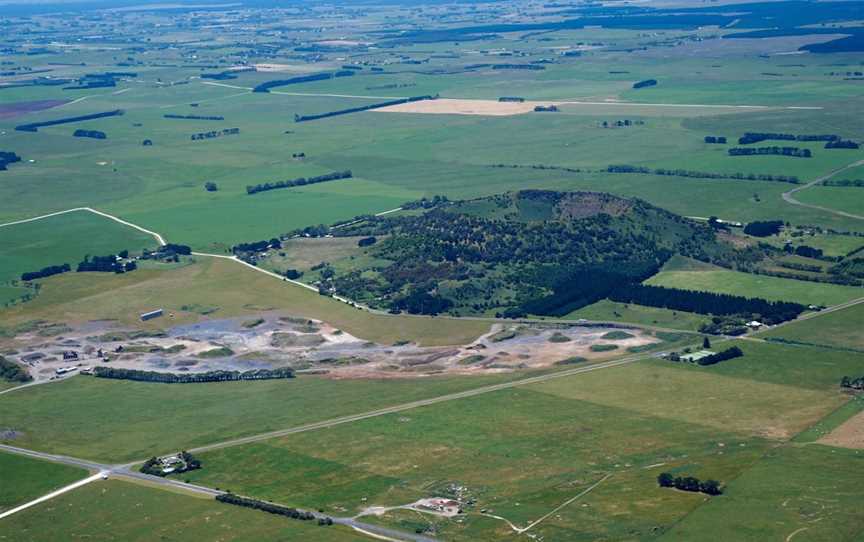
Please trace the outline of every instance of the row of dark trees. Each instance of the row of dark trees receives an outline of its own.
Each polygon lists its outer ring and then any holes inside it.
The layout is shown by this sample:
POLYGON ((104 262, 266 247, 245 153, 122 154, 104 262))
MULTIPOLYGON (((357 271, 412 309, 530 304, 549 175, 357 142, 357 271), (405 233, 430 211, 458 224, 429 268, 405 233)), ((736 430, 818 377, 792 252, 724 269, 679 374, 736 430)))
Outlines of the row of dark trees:
POLYGON ((166 114, 162 116, 167 119, 188 120, 203 120, 220 121, 224 120, 224 116, 212 116, 190 115, 166 114))
POLYGON ((825 186, 848 187, 864 187, 864 179, 857 179, 853 180, 851 179, 833 180, 829 180, 823 181, 821 185, 825 186))
POLYGON ((21 157, 14 152, 8 151, 0 151, 0 171, 6 171, 8 165, 14 163, 21 161, 21 157))
POLYGON ((189 138, 194 141, 197 140, 211 139, 226 135, 236 135, 240 133, 240 128, 227 128, 220 131, 218 130, 193 134, 189 138))
POLYGON ((33 379, 26 370, 21 366, 0 356, 0 379, 18 383, 31 381, 33 379))
POLYGON ((747 224, 743 230, 745 234, 757 237, 766 237, 778 234, 784 226, 784 222, 781 220, 772 220, 770 221, 754 221, 747 224))
POLYGON ((781 147, 774 146, 770 147, 747 148, 739 147, 735 147, 728 149, 728 154, 732 156, 770 155, 777 155, 794 157, 807 158, 813 157, 811 151, 805 148, 791 147, 781 147))
POLYGON ((657 85, 657 81, 654 79, 647 79, 649 80, 645 80, 634 83, 632 87, 635 89, 643 88, 657 85))
POLYGON ((249 253, 264 252, 271 248, 278 249, 282 247, 280 239, 276 238, 271 238, 273 239, 247 243, 240 243, 232 247, 232 252, 236 254, 245 253, 249 253))
POLYGON ((851 140, 842 140, 838 139, 827 142, 824 147, 826 149, 857 149, 861 146, 856 142, 851 140))
POLYGON ((67 263, 61 264, 63 265, 48 266, 36 271, 26 272, 21 275, 21 281, 30 281, 47 277, 71 271, 71 266, 67 263))
POLYGON ((659 168, 652 169, 647 167, 627 165, 609 165, 605 171, 609 173, 626 173, 647 174, 693 178, 718 179, 782 182, 797 184, 801 181, 795 176, 777 175, 766 174, 719 173, 695 171, 691 170, 659 168))
POLYGON ((769 301, 764 299, 697 291, 685 290, 633 283, 616 287, 608 297, 613 301, 705 314, 720 315, 758 314, 764 323, 775 324, 795 318, 807 308, 799 303, 777 301, 769 301))
POLYGON ((406 210, 415 209, 431 209, 443 205, 451 203, 447 197, 448 196, 436 195, 431 198, 424 197, 418 200, 409 201, 402 204, 401 208, 406 210))
POLYGON ((98 366, 93 371, 95 377, 147 382, 166 383, 197 383, 251 380, 281 379, 294 378, 294 370, 286 367, 273 369, 258 369, 241 372, 220 370, 201 373, 186 373, 180 374, 98 366))
POLYGON ((623 284, 633 281, 637 282, 646 279, 657 272, 671 254, 665 253, 657 259, 639 264, 630 264, 618 263, 616 272, 599 269, 585 269, 576 272, 555 284, 552 294, 528 301, 518 309, 505 311, 502 316, 520 318, 528 314, 560 317, 580 308, 594 303, 609 296, 623 284))
POLYGON ((847 376, 842 377, 840 385, 842 388, 858 390, 864 390, 864 376, 859 377, 855 378, 847 376))
POLYGON ((545 70, 545 67, 541 65, 531 64, 515 64, 509 63, 507 64, 492 64, 491 67, 494 70, 525 70, 538 71, 545 70))
POLYGON ((294 179, 272 182, 261 183, 256 185, 247 185, 246 190, 248 195, 255 194, 261 192, 284 188, 288 188, 308 185, 337 180, 352 178, 354 174, 349 170, 344 170, 308 178, 302 177, 294 179))
POLYGON ((411 314, 437 315, 450 309, 454 305, 451 300, 434 293, 427 292, 420 289, 414 289, 413 291, 402 297, 395 299, 391 304, 391 312, 396 313, 405 311, 411 314))
POLYGON ((124 114, 124 110, 119 109, 110 111, 79 116, 61 118, 48 121, 18 125, 14 130, 21 131, 38 132, 38 128, 57 125, 86 121, 115 116, 119 116, 124 114))
POLYGON ((804 134, 794 135, 796 134, 776 133, 747 132, 737 140, 739 145, 751 144, 769 140, 800 141, 831 141, 840 140, 840 136, 832 134, 810 135, 804 134))
POLYGON ((728 360, 744 356, 742 351, 738 346, 734 346, 719 352, 697 359, 696 363, 701 366, 707 366, 716 364, 728 360))
POLYGON ((295 114, 295 122, 305 122, 330 117, 377 109, 401 104, 425 100, 432 100, 438 96, 425 95, 423 96, 417 96, 401 99, 392 100, 384 102, 380 102, 372 104, 317 114, 307 115, 303 115, 295 114))
POLYGON ((164 477, 170 474, 177 474, 202 468, 201 461, 195 458, 190 452, 182 451, 179 456, 183 460, 184 465, 175 469, 169 473, 164 472, 158 458, 152 457, 143 463, 139 471, 142 473, 155 476, 164 477))
POLYGON ((824 256, 823 250, 805 245, 799 245, 793 249, 791 245, 786 245, 786 250, 791 252, 799 256, 815 259, 822 259, 824 256))
POLYGON ((105 132, 97 130, 92 130, 76 129, 72 136, 77 137, 84 137, 96 139, 107 139, 107 136, 105 132))
MULTIPOLYGON (((315 516, 313 513, 279 505, 255 499, 243 497, 229 493, 217 495, 216 500, 223 503, 249 508, 287 517, 300 520, 314 520, 315 516)), ((332 519, 328 518, 321 518, 325 520, 321 525, 332 525, 332 519)))
POLYGON ((703 141, 707 144, 726 144, 728 139, 724 136, 705 136, 703 141))
POLYGON ((351 70, 341 70, 334 72, 325 72, 295 77, 282 80, 274 80, 262 83, 253 88, 253 92, 262 93, 267 93, 273 88, 296 84, 330 79, 340 77, 353 76, 355 72, 351 70))
POLYGON ((106 256, 85 256, 85 259, 77 264, 76 272, 107 272, 122 273, 135 270, 138 266, 132 261, 124 262, 120 260, 114 255, 108 255, 106 256))
POLYGON ((691 492, 700 492, 708 495, 715 496, 722 494, 722 489, 719 482, 710 479, 703 482, 694 477, 676 477, 668 472, 664 472, 659 475, 657 480, 660 487, 668 487, 691 492))

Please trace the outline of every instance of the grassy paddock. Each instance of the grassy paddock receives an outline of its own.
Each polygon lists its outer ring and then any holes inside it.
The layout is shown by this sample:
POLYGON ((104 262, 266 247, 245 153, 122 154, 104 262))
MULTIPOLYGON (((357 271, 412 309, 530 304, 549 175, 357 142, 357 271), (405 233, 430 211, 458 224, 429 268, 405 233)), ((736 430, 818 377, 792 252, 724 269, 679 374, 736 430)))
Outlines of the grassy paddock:
POLYGON ((0 282, 19 278, 22 272, 35 271, 47 266, 68 263, 73 267, 87 255, 105 255, 127 249, 134 252, 144 248, 154 248, 157 244, 153 237, 98 215, 82 211, 52 217, 33 222, 4 227, 0 231, 0 252, 3 256, 0 260, 0 282))
POLYGON ((802 540, 823 541, 854 540, 864 529, 864 516, 860 504, 860 488, 864 480, 864 456, 856 451, 831 448, 817 445, 802 447, 789 446, 773 450, 754 466, 738 478, 730 482, 722 498, 713 499, 698 508, 661 538, 664 542, 700 539, 709 531, 718 540, 760 541, 789 539, 797 531, 802 540))
POLYGON ((302 540, 312 542, 347 542, 369 540, 340 526, 320 527, 313 521, 303 522, 248 509, 221 504, 210 498, 193 497, 122 481, 95 482, 3 520, 3 533, 0 538, 38 542, 84 539, 89 540, 113 540, 149 542, 155 540, 217 540, 228 542, 271 540, 302 540))
POLYGON ((574 320, 582 319, 630 323, 642 325, 655 326, 688 331, 696 331, 702 323, 707 322, 708 318, 702 315, 659 308, 620 303, 607 300, 603 300, 570 313, 565 318, 574 320))
POLYGON ((772 337, 842 348, 864 350, 864 333, 862 333, 862 324, 864 324, 864 304, 858 304, 847 308, 800 322, 794 322, 764 333, 764 337, 772 337))
MULTIPOLYGON (((765 443, 725 431, 552 394, 540 386, 503 391, 276 440, 201 454, 204 469, 187 474, 192 481, 238 490, 261 498, 352 513, 373 505, 391 506, 406 504, 418 498, 441 494, 450 482, 467 487, 478 503, 456 522, 437 522, 445 540, 497 540, 511 532, 504 523, 480 517, 477 512, 484 508, 519 525, 527 524, 611 473, 612 477, 586 499, 590 509, 574 503, 537 528, 537 534, 553 540, 569 539, 579 534, 592 538, 618 538, 626 533, 647 535, 655 525, 670 525, 703 499, 697 495, 661 490, 655 482, 659 470, 645 466, 671 461, 680 472, 721 479, 733 478, 763 452, 765 443), (633 501, 632 493, 637 492, 642 498, 633 501)), ((397 515, 380 518, 404 527, 397 515)), ((581 377, 565 379, 572 386, 581 377)))
POLYGON ((83 469, 39 460, 5 452, 0 452, 0 478, 2 482, 0 486, 0 512, 14 507, 32 500, 61 487, 68 485, 87 476, 87 471, 83 469))
POLYGON ((645 283, 651 285, 728 294, 750 297, 759 297, 771 300, 791 301, 806 304, 835 305, 864 295, 864 289, 856 287, 796 280, 725 270, 709 271, 662 271, 649 279, 645 283))
POLYGON ((129 461, 217 442, 236 437, 256 434, 455 392, 517 378, 521 375, 508 374, 483 377, 449 377, 409 380, 330 380, 318 377, 302 376, 295 379, 248 382, 227 382, 181 385, 116 381, 86 377, 76 377, 62 382, 29 388, 0 396, 0 427, 11 427, 23 433, 8 444, 104 461, 129 461))

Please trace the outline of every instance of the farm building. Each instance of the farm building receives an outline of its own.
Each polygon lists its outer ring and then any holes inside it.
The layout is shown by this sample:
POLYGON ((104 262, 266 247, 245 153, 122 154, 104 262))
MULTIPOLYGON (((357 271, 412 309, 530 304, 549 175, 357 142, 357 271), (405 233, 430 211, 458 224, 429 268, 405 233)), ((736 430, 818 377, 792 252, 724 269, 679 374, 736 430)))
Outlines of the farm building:
POLYGON ((141 321, 145 321, 160 317, 163 315, 163 309, 158 309, 143 313, 140 316, 141 321))

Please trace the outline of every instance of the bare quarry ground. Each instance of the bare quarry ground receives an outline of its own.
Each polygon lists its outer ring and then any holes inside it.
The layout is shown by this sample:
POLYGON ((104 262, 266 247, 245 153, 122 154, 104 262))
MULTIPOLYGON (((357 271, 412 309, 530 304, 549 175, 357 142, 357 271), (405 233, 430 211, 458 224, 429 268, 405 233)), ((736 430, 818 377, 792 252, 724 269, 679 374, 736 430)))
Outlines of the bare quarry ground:
POLYGON ((189 373, 222 370, 241 371, 262 368, 290 367, 299 373, 325 374, 334 378, 392 378, 417 377, 438 374, 478 374, 574 364, 625 353, 627 349, 661 342, 655 336, 633 328, 615 338, 606 335, 615 328, 559 325, 495 324, 490 332, 469 344, 440 347, 421 347, 412 343, 388 345, 365 341, 320 321, 269 313, 257 318, 208 320, 194 324, 174 326, 162 331, 143 331, 120 328, 112 322, 91 322, 76 328, 47 324, 19 335, 4 344, 3 355, 26 366, 37 380, 57 378, 57 369, 73 369, 69 374, 87 368, 106 366, 164 372, 189 373), (599 344, 616 346, 597 349, 599 344))

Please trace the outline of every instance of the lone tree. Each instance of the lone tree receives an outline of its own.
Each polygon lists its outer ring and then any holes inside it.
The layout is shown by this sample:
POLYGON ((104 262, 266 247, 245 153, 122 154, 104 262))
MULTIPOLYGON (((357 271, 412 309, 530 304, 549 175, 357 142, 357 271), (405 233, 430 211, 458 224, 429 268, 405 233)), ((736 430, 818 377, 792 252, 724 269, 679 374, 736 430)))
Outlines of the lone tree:
POLYGON ((702 345, 703 349, 709 349, 711 348, 711 344, 709 339, 706 335, 703 339, 702 345))
POLYGON ((218 191, 218 187, 215 182, 210 181, 206 181, 204 185, 206 191, 211 192, 213 192, 218 191))

